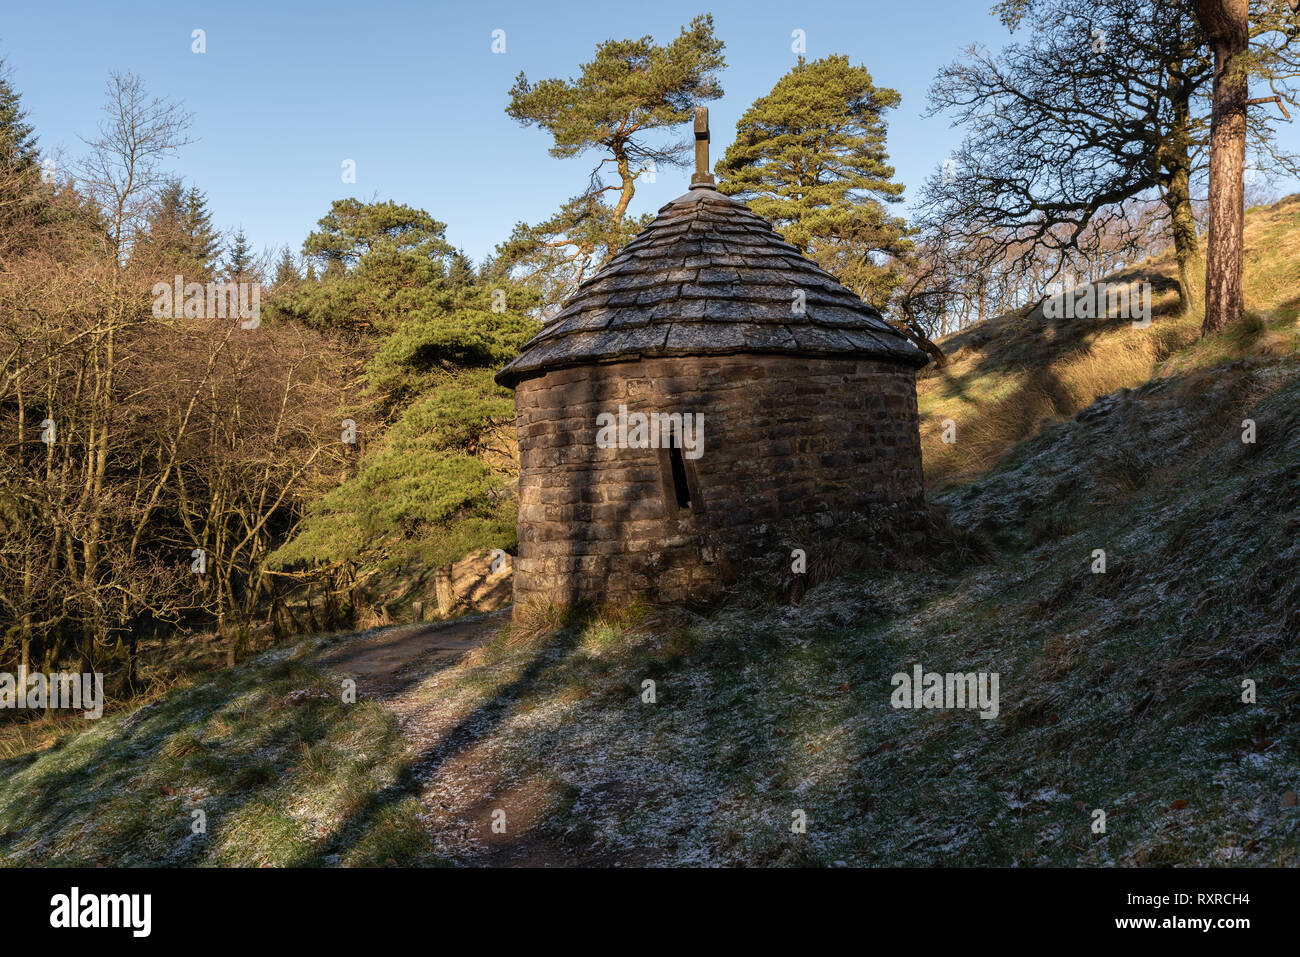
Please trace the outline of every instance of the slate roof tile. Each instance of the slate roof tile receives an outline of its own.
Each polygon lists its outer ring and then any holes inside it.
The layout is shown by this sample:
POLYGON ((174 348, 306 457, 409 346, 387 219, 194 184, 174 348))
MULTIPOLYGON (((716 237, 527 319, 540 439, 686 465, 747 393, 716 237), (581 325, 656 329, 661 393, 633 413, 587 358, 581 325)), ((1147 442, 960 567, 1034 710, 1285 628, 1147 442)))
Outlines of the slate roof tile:
POLYGON ((872 308, 786 242, 766 222, 743 205, 709 188, 697 188, 662 208, 656 218, 598 273, 584 282, 558 313, 495 378, 510 387, 523 377, 555 368, 659 355, 702 355, 747 352, 875 356, 921 367, 928 359, 872 308), (794 313, 794 290, 803 290, 805 311, 794 313))

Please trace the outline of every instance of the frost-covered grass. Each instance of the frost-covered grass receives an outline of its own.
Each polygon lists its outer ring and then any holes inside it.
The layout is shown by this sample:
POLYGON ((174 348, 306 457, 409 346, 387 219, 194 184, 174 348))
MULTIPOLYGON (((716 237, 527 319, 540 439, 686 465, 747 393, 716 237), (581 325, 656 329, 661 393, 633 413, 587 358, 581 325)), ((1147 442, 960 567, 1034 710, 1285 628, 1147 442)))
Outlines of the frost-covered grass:
POLYGON ((110 715, 56 741, 53 746, 0 762, 0 863, 11 865, 243 866, 341 864, 430 863, 429 844, 420 825, 420 804, 412 798, 385 802, 377 813, 365 814, 376 795, 396 787, 405 768, 409 749, 389 711, 377 703, 342 704, 339 683, 309 662, 329 640, 314 639, 264 654, 200 683, 174 690, 134 713, 110 715), (202 812, 206 833, 195 833, 197 811, 202 812))

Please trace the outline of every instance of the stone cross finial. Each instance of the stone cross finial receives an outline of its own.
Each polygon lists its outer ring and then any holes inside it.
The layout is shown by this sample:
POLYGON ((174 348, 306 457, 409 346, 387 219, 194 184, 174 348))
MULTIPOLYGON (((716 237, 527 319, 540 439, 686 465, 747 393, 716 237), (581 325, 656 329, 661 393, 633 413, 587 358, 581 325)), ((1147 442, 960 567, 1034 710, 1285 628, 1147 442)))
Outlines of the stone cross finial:
POLYGON ((695 148, 695 171, 691 179, 691 188, 702 187, 712 188, 715 184, 714 176, 709 172, 709 141, 708 108, 703 106, 695 107, 694 122, 695 148))

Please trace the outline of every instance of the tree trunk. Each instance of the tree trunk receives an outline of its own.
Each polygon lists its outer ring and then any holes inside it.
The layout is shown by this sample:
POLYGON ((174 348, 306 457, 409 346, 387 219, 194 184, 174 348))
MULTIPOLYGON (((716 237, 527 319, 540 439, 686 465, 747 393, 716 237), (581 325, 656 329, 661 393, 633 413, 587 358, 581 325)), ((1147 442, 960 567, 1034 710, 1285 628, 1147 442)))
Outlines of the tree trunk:
POLYGON ((1191 307, 1191 274, 1200 257, 1199 242, 1190 194, 1190 177, 1192 165, 1190 157, 1191 125, 1191 110, 1190 97, 1180 63, 1176 71, 1179 80, 1171 98, 1174 104, 1174 118, 1168 155, 1164 164, 1168 173, 1164 199, 1171 221, 1171 231, 1178 271, 1179 312, 1184 315, 1191 307))
POLYGON ((937 369, 945 369, 948 365, 947 357, 940 348, 921 331, 915 327, 911 327, 909 337, 918 347, 932 358, 937 369))
POLYGON ((139 635, 133 622, 126 646, 126 662, 124 680, 124 685, 127 695, 133 695, 137 690, 138 664, 138 647, 139 635))
POLYGON ((1209 231, 1206 264, 1206 304, 1202 336, 1220 331, 1229 323, 1240 319, 1243 309, 1242 273, 1243 269, 1244 173, 1248 91, 1248 74, 1244 60, 1249 41, 1249 0, 1196 0, 1195 13, 1210 43, 1215 60, 1211 125, 1209 231))
POLYGON ((1199 245, 1194 215, 1190 200, 1189 175, 1187 168, 1183 167, 1175 170, 1170 178, 1164 201, 1170 213, 1173 244, 1178 270, 1179 313, 1184 313, 1191 307, 1190 286, 1191 273, 1200 256, 1199 245))
POLYGON ((439 613, 444 618, 449 617, 455 607, 456 601, 452 585, 452 564, 437 568, 435 575, 435 592, 439 613))
POLYGON ((947 367, 948 361, 946 356, 938 345, 933 342, 907 308, 903 308, 903 321, 898 326, 899 330, 919 348, 933 359, 936 368, 943 369, 947 367))
MULTIPOLYGON (((616 153, 617 168, 621 180, 620 195, 613 211, 613 223, 617 226, 622 223, 635 192, 635 182, 636 178, 632 173, 628 157, 620 151, 616 153)), ((619 248, 617 243, 611 242, 608 246, 604 262, 607 262, 617 254, 619 248)))

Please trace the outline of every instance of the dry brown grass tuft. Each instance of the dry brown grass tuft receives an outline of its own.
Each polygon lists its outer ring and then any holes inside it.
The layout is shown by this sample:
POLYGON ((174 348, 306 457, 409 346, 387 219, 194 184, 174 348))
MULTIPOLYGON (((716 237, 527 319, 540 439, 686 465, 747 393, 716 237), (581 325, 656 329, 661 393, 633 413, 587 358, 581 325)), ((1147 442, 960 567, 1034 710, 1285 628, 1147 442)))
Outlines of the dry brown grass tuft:
POLYGON ((528 602, 514 607, 511 622, 503 628, 501 634, 506 645, 516 647, 532 644, 542 637, 549 635, 573 622, 578 612, 574 607, 540 602, 528 602))

